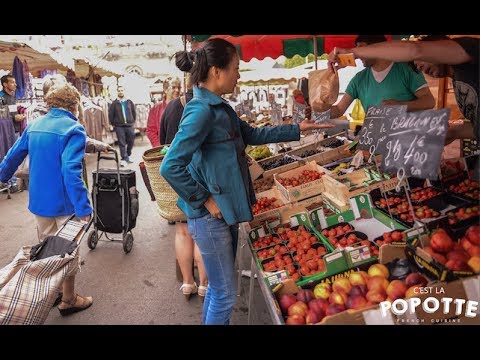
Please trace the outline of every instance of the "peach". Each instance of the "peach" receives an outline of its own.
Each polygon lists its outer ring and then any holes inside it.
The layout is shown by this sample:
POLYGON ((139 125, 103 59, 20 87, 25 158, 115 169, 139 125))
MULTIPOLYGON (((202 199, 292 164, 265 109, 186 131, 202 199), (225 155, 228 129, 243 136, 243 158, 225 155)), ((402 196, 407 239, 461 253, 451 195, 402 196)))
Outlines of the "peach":
POLYGON ((314 299, 308 303, 309 310, 311 310, 317 313, 322 317, 326 315, 325 314, 327 308, 329 304, 327 300, 323 299, 314 299))
POLYGON ((303 316, 299 315, 290 315, 286 320, 286 324, 289 325, 305 325, 306 323, 305 319, 303 316))
POLYGON ((359 272, 354 272, 349 275, 349 279, 350 283, 352 286, 359 285, 366 285, 366 280, 364 275, 359 272))
POLYGON ((315 324, 319 322, 323 319, 324 315, 322 316, 318 313, 312 310, 309 310, 305 318, 306 322, 306 324, 315 324))
POLYGON ((428 282, 426 278, 424 276, 417 272, 413 272, 408 275, 405 280, 405 284, 407 288, 413 287, 415 285, 422 287, 426 286, 428 282))
POLYGON ((404 298, 406 293, 407 289, 406 285, 403 282, 399 280, 393 280, 389 285, 386 291, 387 294, 390 299, 395 300, 400 298, 404 298))
POLYGON ((463 249, 468 252, 468 251, 473 245, 468 239, 464 238, 463 237, 460 241, 460 243, 463 249))
POLYGON ((415 285, 408 288, 405 294, 405 298, 408 299, 414 297, 418 297, 420 294, 420 287, 419 285, 415 285))
POLYGON ((389 285, 389 281, 382 276, 373 276, 368 280, 367 284, 368 290, 374 290, 387 292, 386 291, 389 285))
POLYGON ((366 294, 366 298, 368 301, 368 302, 377 304, 385 300, 387 296, 386 295, 385 291, 381 289, 380 290, 376 289, 377 290, 371 290, 366 294))
POLYGON ((339 291, 337 292, 332 292, 329 297, 329 301, 331 304, 335 304, 344 305, 347 301, 347 293, 346 295, 343 291, 339 291))
POLYGON ((367 300, 362 296, 353 296, 349 297, 346 303, 346 307, 349 309, 357 309, 355 310, 361 309, 366 306, 367 302, 367 300))
POLYGON ((389 271, 387 267, 385 265, 381 264, 373 264, 368 270, 368 275, 371 276, 382 276, 386 279, 388 279, 389 275, 389 271))
POLYGON ((314 289, 314 294, 315 298, 326 299, 328 299, 331 293, 331 288, 329 284, 325 283, 320 283, 316 285, 314 289))
POLYGON ((480 257, 480 246, 474 245, 472 245, 467 251, 470 256, 473 257, 480 257))
POLYGON ((306 314, 308 310, 308 306, 304 303, 300 301, 298 301, 292 305, 288 308, 288 316, 297 315, 304 317, 306 314))
POLYGON ((445 265, 446 261, 447 261, 445 257, 445 256, 442 255, 438 253, 434 253, 433 255, 432 253, 432 258, 438 262, 439 263, 443 265, 445 265))
POLYGON ((476 256, 473 256, 473 257, 469 259, 468 263, 467 263, 470 268, 471 268, 473 272, 478 273, 480 272, 480 257, 476 256))
POLYGON ((347 294, 349 293, 351 289, 351 285, 349 280, 346 278, 340 278, 335 280, 332 286, 333 291, 339 292, 337 291, 342 291, 347 294))
POLYGON ((450 260, 455 260, 466 263, 469 259, 470 257, 468 253, 462 249, 460 250, 456 250, 450 251, 447 255, 447 259, 450 260))
POLYGON ((365 296, 368 291, 367 286, 365 285, 355 285, 354 287, 353 285, 349 294, 351 296, 357 296, 357 295, 361 296, 365 296))
POLYGON ((326 316, 334 315, 343 311, 346 309, 344 305, 334 304, 333 303, 329 305, 326 312, 326 316))

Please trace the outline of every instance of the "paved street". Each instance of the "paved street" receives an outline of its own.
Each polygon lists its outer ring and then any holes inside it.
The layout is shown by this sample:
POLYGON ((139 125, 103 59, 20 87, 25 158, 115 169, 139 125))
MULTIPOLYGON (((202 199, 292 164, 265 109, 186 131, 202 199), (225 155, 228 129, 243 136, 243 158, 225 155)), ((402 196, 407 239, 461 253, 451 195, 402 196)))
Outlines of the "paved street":
MULTIPOLYGON (((140 210, 133 234, 135 239, 132 251, 128 255, 124 253, 121 242, 100 241, 94 251, 88 248, 86 240, 81 244, 81 251, 85 264, 77 277, 77 290, 79 294, 93 296, 95 302, 90 309, 64 318, 56 309, 52 310, 45 324, 65 325, 88 324, 178 324, 193 325, 200 324, 202 304, 198 296, 194 296, 187 303, 179 288, 181 284, 176 279, 174 245, 174 227, 158 215, 155 204, 149 197, 138 168, 143 152, 150 147, 148 140, 137 136, 132 158, 135 162, 129 166, 137 171, 137 186, 140 193, 140 210)), ((6 193, 0 193, 0 244, 0 268, 12 260, 22 245, 32 244, 36 242, 36 233, 33 215, 27 210, 28 198, 28 190, 17 194, 12 194, 12 199, 6 200, 6 193)), ((232 319, 232 324, 247 324, 247 307, 249 278, 243 276, 241 295, 238 299, 232 319)), ((252 324, 267 324, 271 323, 261 292, 256 283, 253 309, 252 324)), ((87 164, 90 187, 92 183, 91 172, 96 165, 96 155, 87 155, 87 164)), ((113 162, 102 162, 102 167, 113 167, 113 162)), ((250 264, 249 258, 243 263, 250 264)), ((248 256, 248 249, 243 253, 248 256)))

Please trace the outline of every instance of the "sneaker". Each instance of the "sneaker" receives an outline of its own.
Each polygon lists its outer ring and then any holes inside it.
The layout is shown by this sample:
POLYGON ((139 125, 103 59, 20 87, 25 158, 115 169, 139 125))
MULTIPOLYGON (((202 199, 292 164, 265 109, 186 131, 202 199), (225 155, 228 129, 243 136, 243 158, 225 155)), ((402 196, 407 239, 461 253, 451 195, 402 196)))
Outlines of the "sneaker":
POLYGON ((127 162, 125 160, 121 160, 120 163, 120 167, 126 167, 127 166, 127 162))
POLYGON ((131 158, 127 158, 125 161, 130 164, 134 162, 131 160, 129 159, 131 158))

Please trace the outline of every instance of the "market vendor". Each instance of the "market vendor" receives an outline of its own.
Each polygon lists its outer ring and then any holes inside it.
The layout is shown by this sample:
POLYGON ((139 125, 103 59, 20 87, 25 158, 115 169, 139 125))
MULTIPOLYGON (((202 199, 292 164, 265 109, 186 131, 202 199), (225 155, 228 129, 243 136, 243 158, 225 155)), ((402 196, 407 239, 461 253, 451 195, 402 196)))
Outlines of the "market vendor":
MULTIPOLYGON (((418 69, 433 77, 451 77, 453 81, 453 86, 458 107, 467 121, 462 125, 449 128, 446 141, 448 143, 456 139, 480 138, 480 128, 479 123, 480 119, 479 92, 479 76, 480 38, 462 37, 451 39, 444 35, 427 35, 414 42, 408 41, 391 41, 350 49, 336 48, 336 52, 329 53, 329 66, 331 67, 338 62, 337 54, 353 53, 355 57, 366 60, 381 59, 389 61, 413 61, 418 69)), ((474 172, 475 176, 479 176, 479 169, 478 164, 474 172)))
MULTIPOLYGON (((376 58, 361 59, 366 68, 355 75, 346 88, 345 94, 339 102, 331 108, 331 118, 337 118, 343 115, 352 102, 356 99, 360 99, 365 111, 371 106, 386 105, 407 105, 407 111, 419 111, 433 108, 435 104, 434 98, 427 84, 423 74, 406 62, 395 61, 376 58)), ((356 38, 355 43, 358 49, 373 44, 387 41, 384 35, 361 35, 356 38)))

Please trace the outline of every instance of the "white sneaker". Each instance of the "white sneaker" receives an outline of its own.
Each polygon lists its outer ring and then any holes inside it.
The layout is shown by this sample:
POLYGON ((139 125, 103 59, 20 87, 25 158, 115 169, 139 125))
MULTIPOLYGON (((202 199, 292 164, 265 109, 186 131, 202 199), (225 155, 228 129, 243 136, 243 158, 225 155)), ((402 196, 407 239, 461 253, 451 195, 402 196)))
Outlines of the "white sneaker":
POLYGON ((126 167, 127 166, 127 162, 125 160, 121 160, 120 163, 120 167, 126 167))

